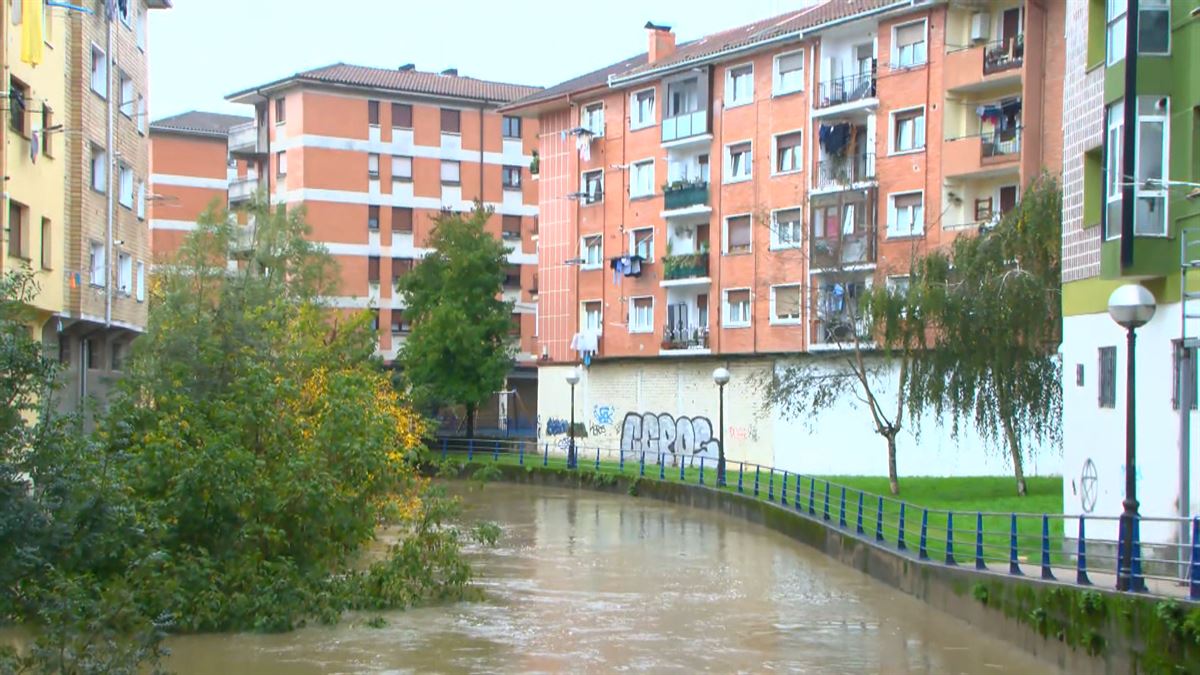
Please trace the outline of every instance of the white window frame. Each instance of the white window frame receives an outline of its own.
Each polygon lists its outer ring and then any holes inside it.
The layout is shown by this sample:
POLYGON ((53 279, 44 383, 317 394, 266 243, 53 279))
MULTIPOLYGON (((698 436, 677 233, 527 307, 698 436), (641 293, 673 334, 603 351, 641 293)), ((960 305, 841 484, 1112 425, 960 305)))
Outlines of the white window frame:
POLYGON ((103 243, 91 240, 89 250, 89 258, 90 270, 89 281, 90 285, 98 287, 106 287, 106 254, 105 247, 103 243))
POLYGON ((798 325, 802 324, 804 301, 803 285, 799 282, 793 282, 791 283, 775 284, 770 286, 770 308, 769 323, 772 325, 798 325), (777 315, 777 294, 780 289, 795 289, 799 296, 798 309, 798 313, 796 317, 781 317, 777 315))
POLYGON ((724 170, 723 171, 723 183, 728 184, 749 181, 753 179, 753 159, 754 155, 752 138, 729 143, 724 146, 723 153, 724 170), (749 149, 747 153, 748 157, 745 163, 747 170, 747 174, 735 176, 733 173, 733 157, 730 148, 741 145, 749 145, 749 149))
POLYGON ((739 287, 735 288, 727 288, 722 291, 722 328, 745 328, 751 326, 753 318, 753 308, 754 294, 752 289, 748 287, 739 287), (739 291, 746 291, 748 295, 746 306, 747 306, 745 320, 740 319, 735 322, 731 316, 731 306, 729 302, 729 293, 739 291))
POLYGON ((888 217, 886 228, 886 237, 890 239, 895 238, 907 238, 924 236, 925 204, 925 190, 909 190, 889 193, 887 201, 888 217), (895 206, 895 202, 898 197, 905 197, 918 194, 921 198, 920 215, 918 219, 915 214, 910 213, 912 221, 908 230, 902 232, 897 229, 899 212, 895 206))
POLYGON ((600 298, 580 301, 580 332, 592 331, 599 335, 603 333, 603 301, 600 298), (593 313, 588 311, 590 305, 597 306, 598 310, 595 314, 596 319, 594 328, 589 320, 593 313))
POLYGON ((501 169, 502 173, 502 190, 519 191, 522 189, 522 172, 520 166, 510 165, 502 165, 501 169), (509 181, 508 178, 514 175, 516 178, 515 183, 509 181))
POLYGON ((134 27, 135 33, 135 40, 137 48, 143 52, 146 50, 147 16, 147 12, 141 9, 140 3, 134 2, 136 14, 137 14, 134 27))
POLYGON ((144 302, 145 298, 145 263, 139 260, 136 264, 135 297, 137 302, 144 302))
POLYGON ((753 253, 754 247, 753 243, 754 237, 753 226, 754 228, 753 215, 748 213, 742 213, 730 214, 722 219, 722 255, 743 255, 753 253), (729 245, 729 221, 736 218, 748 218, 750 222, 750 248, 745 251, 730 252, 729 245))
POLYGON ((926 134, 927 128, 927 118, 925 106, 921 105, 889 111, 889 122, 888 126, 889 142, 888 148, 890 156, 925 152, 927 140, 926 134), (907 149, 898 149, 899 139, 896 126, 896 117, 901 114, 920 110, 920 125, 914 123, 913 136, 914 147, 907 149), (918 138, 920 142, 916 145, 918 138))
POLYGON ((277 177, 286 177, 287 173, 287 150, 281 150, 276 153, 277 177))
POLYGON ((804 136, 803 129, 796 129, 792 130, 784 131, 772 135, 771 160, 771 176, 779 176, 801 173, 804 169, 803 152, 803 148, 804 136), (779 139, 785 135, 800 134, 800 144, 796 146, 795 153, 795 162, 796 168, 781 171, 778 170, 779 164, 779 139))
POLYGON ((1139 13, 1139 26, 1138 47, 1139 55, 1160 56, 1167 56, 1171 55, 1173 29, 1171 22, 1171 9, 1169 0, 1140 0, 1138 9, 1139 13), (1167 15, 1166 50, 1162 52, 1147 51, 1142 48, 1141 30, 1145 24, 1143 20, 1144 14, 1164 11, 1167 15))
POLYGON ((119 3, 113 3, 121 22, 128 28, 132 28, 131 17, 132 11, 132 6, 137 4, 137 0, 129 0, 125 5, 124 11, 122 11, 119 3))
POLYGON ((604 202, 605 192, 605 181, 603 169, 595 169, 581 172, 580 177, 580 192, 586 195, 580 198, 584 205, 590 205, 604 202), (599 174, 599 198, 593 199, 588 196, 588 176, 599 174))
POLYGON ((777 208, 771 211, 772 224, 771 227, 771 237, 770 250, 784 250, 801 248, 803 245, 803 239, 805 223, 805 209, 801 206, 777 208), (783 242, 779 237, 779 224, 778 215, 786 211, 795 211, 800 213, 801 217, 796 226, 795 234, 795 238, 788 242, 783 242))
POLYGON ((647 226, 630 229, 628 234, 629 240, 629 250, 631 255, 638 255, 637 250, 636 237, 636 233, 650 231, 650 245, 647 250, 648 255, 643 257, 646 262, 653 262, 655 258, 655 254, 656 234, 653 226, 647 226))
POLYGON ((799 50, 787 52, 776 55, 773 59, 773 96, 777 97, 804 91, 804 78, 806 70, 805 55, 805 50, 799 50), (799 70, 799 84, 794 88, 785 88, 782 79, 782 73, 780 70, 780 62, 782 58, 797 55, 801 56, 801 66, 799 70))
POLYGON ((90 84, 91 90, 102 98, 107 100, 109 83, 108 70, 108 61, 106 52, 98 45, 95 42, 91 43, 90 84), (99 55, 99 61, 96 60, 99 55))
POLYGON ((132 257, 129 253, 123 252, 118 252, 118 293, 124 296, 128 297, 132 295, 133 287, 133 262, 132 257))
POLYGON ((754 102, 754 62, 744 62, 725 67, 725 74, 724 107, 728 109, 750 104, 754 102), (734 85, 735 71, 739 71, 749 68, 748 81, 748 89, 742 97, 737 97, 734 85))
POLYGON ((136 93, 133 79, 124 73, 119 71, 119 103, 118 108, 120 113, 128 118, 132 118, 134 114, 134 108, 136 100, 136 93))
POLYGON ((1111 230, 1109 219, 1112 204, 1121 202, 1123 198, 1123 181, 1121 177, 1123 172, 1124 134, 1124 106, 1127 102, 1123 99, 1114 102, 1105 109, 1107 118, 1105 129, 1106 159, 1104 188, 1105 192, 1103 224, 1105 240, 1120 239, 1122 228, 1118 226, 1115 231, 1111 230))
POLYGON ((446 185, 461 185, 461 163, 457 160, 452 160, 442 159, 440 165, 439 176, 441 184, 446 185), (450 173, 454 174, 452 178, 447 177, 450 173), (448 168, 453 168, 452 172, 447 171, 448 168))
POLYGON ((93 191, 103 194, 105 194, 109 188, 109 180, 108 173, 109 163, 107 151, 92 143, 91 148, 90 184, 93 191))
POLYGON ((651 295, 649 296, 635 296, 629 298, 629 315, 628 332, 631 334, 645 334, 654 332, 654 313, 656 301, 655 297, 651 295), (636 304, 638 300, 649 300, 650 304, 648 322, 644 324, 635 321, 638 317, 636 309, 636 304))
POLYGON ((137 101, 136 118, 136 126, 137 130, 140 135, 145 135, 146 115, 147 117, 145 97, 139 92, 136 97, 137 101))
POLYGON ((1111 66, 1126 58, 1126 47, 1127 3, 1123 0, 1107 0, 1106 5, 1106 65, 1111 66))
POLYGON ((655 162, 654 158, 649 158, 631 163, 629 172, 630 184, 630 198, 633 199, 645 197, 652 197, 655 193, 655 184, 654 180, 655 172, 655 162), (637 180, 644 174, 640 173, 647 170, 648 166, 648 180, 637 180))
POLYGON ((907 69, 920 67, 928 63, 929 53, 929 29, 927 20, 924 18, 895 25, 891 29, 891 69, 907 69), (922 25, 923 37, 921 44, 923 48, 920 60, 916 60, 915 54, 911 63, 901 64, 900 59, 901 51, 897 41, 898 30, 920 23, 922 25))
POLYGON ((146 213, 146 184, 144 180, 137 180, 135 199, 136 213, 139 220, 144 220, 146 213))
POLYGON ((412 157, 407 155, 391 155, 391 177, 394 182, 411 182, 413 179, 413 170, 412 157), (402 170, 407 163, 407 172, 402 170))
POLYGON ((580 127, 588 130, 596 137, 603 137, 605 128, 605 106, 603 101, 594 101, 580 107, 580 127), (598 117, 595 117, 592 112, 599 108, 598 117))
POLYGON ((132 210, 133 206, 135 188, 133 171, 132 167, 121 162, 118 166, 118 173, 119 177, 118 186, 118 202, 124 208, 132 210))
POLYGON ((604 260, 603 251, 603 235, 599 233, 584 235, 580 238, 580 257, 582 261, 580 265, 580 269, 585 270, 593 270, 602 268, 604 260), (597 259, 595 263, 589 262, 589 250, 592 240, 596 242, 597 259))
POLYGON ((657 92, 655 87, 650 87, 635 91, 630 94, 630 130, 632 131, 651 127, 655 125, 657 98, 657 92), (651 93, 648 117, 644 117, 640 114, 641 110, 638 104, 638 96, 647 92, 651 93))
POLYGON ((380 168, 381 156, 377 153, 368 153, 368 169, 367 173, 369 178, 378 179, 380 175, 380 168))
POLYGON ((1135 153, 1135 170, 1140 173, 1142 154, 1144 150, 1142 128, 1144 123, 1156 123, 1162 125, 1162 148, 1148 148, 1152 155, 1161 154, 1162 160, 1162 183, 1155 187, 1149 187, 1140 175, 1136 176, 1134 215, 1135 213, 1134 233, 1135 237, 1162 238, 1167 236, 1170 230, 1169 209, 1169 194, 1165 183, 1168 179, 1170 155, 1170 97, 1153 95, 1143 95, 1138 97, 1138 132, 1135 153), (1139 232, 1137 218, 1139 202, 1144 199, 1154 199, 1160 202, 1163 212, 1162 229, 1158 232, 1139 232), (1167 101, 1165 109, 1161 111, 1156 110, 1157 103, 1161 98, 1167 101), (1151 112, 1143 112, 1148 108, 1151 112))

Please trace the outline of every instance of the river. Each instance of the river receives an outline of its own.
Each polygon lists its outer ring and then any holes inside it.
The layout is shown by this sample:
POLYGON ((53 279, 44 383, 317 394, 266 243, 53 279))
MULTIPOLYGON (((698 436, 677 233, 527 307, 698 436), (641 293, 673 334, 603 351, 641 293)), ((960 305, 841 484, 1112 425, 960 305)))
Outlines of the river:
POLYGON ((187 636, 170 639, 168 667, 182 675, 359 673, 594 672, 756 672, 929 674, 970 673, 1057 673, 1056 669, 960 621, 932 609, 773 531, 722 514, 643 499, 581 491, 496 484, 481 486, 453 485, 467 504, 469 516, 494 520, 504 529, 498 547, 470 552, 487 600, 384 613, 387 625, 374 629, 364 623, 375 614, 352 616, 334 627, 312 627, 277 635, 244 634, 187 636))

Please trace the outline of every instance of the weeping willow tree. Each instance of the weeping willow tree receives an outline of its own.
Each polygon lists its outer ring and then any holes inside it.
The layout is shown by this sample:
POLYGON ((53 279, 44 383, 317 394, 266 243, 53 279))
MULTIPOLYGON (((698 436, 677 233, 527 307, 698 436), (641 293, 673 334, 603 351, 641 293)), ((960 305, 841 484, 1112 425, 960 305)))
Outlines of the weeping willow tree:
POLYGON ((931 251, 918 262, 923 288, 920 309, 931 330, 932 348, 913 361, 908 378, 908 407, 914 421, 931 412, 940 421, 948 418, 955 437, 966 422, 972 424, 992 447, 1006 446, 1020 496, 1027 493, 1023 462, 1033 443, 1057 444, 1061 436, 1061 365, 1055 354, 1061 338, 1061 188, 1054 178, 1044 175, 1032 180, 1019 204, 993 228, 957 238, 949 251, 931 251))

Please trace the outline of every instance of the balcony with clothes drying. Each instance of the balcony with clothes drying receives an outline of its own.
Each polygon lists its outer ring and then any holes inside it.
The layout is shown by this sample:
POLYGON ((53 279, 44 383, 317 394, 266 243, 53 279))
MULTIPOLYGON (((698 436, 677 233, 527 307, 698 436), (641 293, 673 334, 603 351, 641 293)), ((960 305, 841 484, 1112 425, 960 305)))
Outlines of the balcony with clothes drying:
POLYGON ((947 142, 943 145, 943 168, 946 178, 992 178, 1005 175, 1016 175, 1019 171, 1021 153, 1022 99, 1018 96, 1001 99, 979 102, 968 99, 962 100, 947 99, 944 122, 947 142))
POLYGON ((688 356, 709 354, 709 294, 707 289, 685 288, 669 288, 667 292, 667 320, 663 327, 663 335, 659 354, 667 356, 688 356))
POLYGON ((812 326, 810 350, 850 349, 856 342, 871 343, 869 327, 863 311, 863 301, 871 282, 871 272, 845 273, 839 272, 814 276, 815 304, 811 322, 812 326))
POLYGON ((872 151, 874 144, 873 121, 859 122, 831 120, 820 124, 817 129, 818 147, 817 165, 813 180, 813 192, 832 192, 875 185, 876 179, 875 155, 872 151))
POLYGON ((813 196, 811 200, 810 267, 814 275, 829 271, 867 270, 874 266, 877 258, 876 189, 869 188, 848 192, 813 196))
POLYGON ((950 91, 971 91, 980 92, 994 88, 1009 86, 1020 81, 1024 59, 1024 3, 1017 0, 999 3, 1006 6, 992 11, 982 7, 951 6, 947 13, 946 26, 947 51, 944 71, 946 88, 950 91))

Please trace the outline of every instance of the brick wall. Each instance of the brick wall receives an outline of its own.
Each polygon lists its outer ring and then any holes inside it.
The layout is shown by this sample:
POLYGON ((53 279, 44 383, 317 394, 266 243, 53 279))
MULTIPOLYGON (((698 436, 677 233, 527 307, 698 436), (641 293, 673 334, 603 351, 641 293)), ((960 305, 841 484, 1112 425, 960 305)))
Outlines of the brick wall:
POLYGON ((1102 145, 1104 120, 1103 87, 1104 67, 1099 67, 1087 72, 1087 48, 1088 0, 1066 0, 1066 55, 1063 93, 1064 113, 1063 135, 1063 215, 1062 266, 1063 282, 1070 282, 1098 276, 1100 271, 1101 227, 1083 228, 1084 180, 1084 152, 1102 145))

